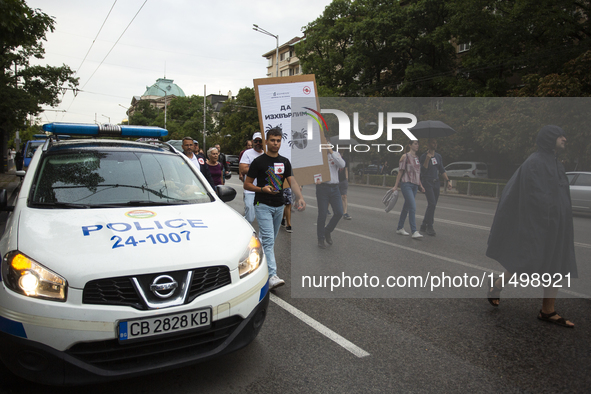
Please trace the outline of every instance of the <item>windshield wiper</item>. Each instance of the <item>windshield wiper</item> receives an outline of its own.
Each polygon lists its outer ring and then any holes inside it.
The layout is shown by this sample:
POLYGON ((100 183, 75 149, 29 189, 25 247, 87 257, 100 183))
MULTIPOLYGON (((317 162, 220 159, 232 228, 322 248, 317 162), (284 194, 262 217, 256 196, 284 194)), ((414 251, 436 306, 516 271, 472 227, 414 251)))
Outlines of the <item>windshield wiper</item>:
MULTIPOLYGON (((139 189, 150 193, 155 195, 160 198, 165 199, 175 200, 180 202, 184 202, 188 200, 180 199, 166 195, 161 191, 150 188, 144 185, 140 186, 133 185, 117 184, 102 184, 95 187, 100 188, 105 188, 99 191, 115 188, 128 188, 139 189)), ((85 188, 89 187, 85 185, 66 185, 64 186, 54 186, 53 189, 66 189, 85 188)), ((81 199, 89 197, 87 196, 81 199)))
POLYGON ((176 205, 189 204, 193 201, 178 199, 170 198, 174 201, 155 201, 141 200, 131 201, 124 203, 119 204, 125 206, 151 206, 172 205, 176 205))
POLYGON ((156 206, 179 205, 190 204, 196 201, 174 199, 174 201, 156 201, 140 200, 117 203, 99 204, 84 204, 61 202, 35 202, 31 205, 35 207, 54 208, 83 209, 108 208, 112 208, 134 206, 156 206))
POLYGON ((93 208, 93 206, 88 204, 81 204, 75 203, 61 202, 57 201, 59 202, 33 202, 31 205, 35 207, 59 208, 80 209, 86 209, 93 208))

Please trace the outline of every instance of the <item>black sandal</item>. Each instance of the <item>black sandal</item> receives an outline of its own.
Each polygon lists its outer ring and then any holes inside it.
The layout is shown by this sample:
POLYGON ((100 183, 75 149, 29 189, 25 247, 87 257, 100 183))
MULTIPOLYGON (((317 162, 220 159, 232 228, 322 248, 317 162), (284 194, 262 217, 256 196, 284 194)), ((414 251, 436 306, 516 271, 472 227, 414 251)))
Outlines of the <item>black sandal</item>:
POLYGON ((538 316, 538 319, 544 321, 555 324, 565 327, 570 328, 574 328, 574 325, 571 325, 567 324, 567 320, 562 317, 555 319, 551 318, 557 315, 556 311, 553 312, 548 314, 544 313, 540 310, 540 312, 538 316))
POLYGON ((500 288, 496 287, 496 280, 495 280, 492 287, 488 290, 487 294, 488 302, 494 307, 498 307, 500 303, 500 293, 503 289, 504 288, 500 288), (499 303, 496 304, 492 301, 498 301, 499 303))

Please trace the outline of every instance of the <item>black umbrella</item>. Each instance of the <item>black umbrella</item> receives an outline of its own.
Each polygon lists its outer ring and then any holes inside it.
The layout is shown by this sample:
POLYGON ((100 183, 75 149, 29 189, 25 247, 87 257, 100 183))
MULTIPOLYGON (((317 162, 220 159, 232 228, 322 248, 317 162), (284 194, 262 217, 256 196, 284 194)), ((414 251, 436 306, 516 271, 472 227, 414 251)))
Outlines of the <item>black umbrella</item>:
POLYGON ((416 126, 408 130, 417 138, 436 138, 449 136, 454 134, 455 130, 448 125, 440 121, 427 120, 429 121, 424 121, 418 122, 416 126))
POLYGON ((337 135, 330 138, 330 143, 335 146, 338 145, 342 146, 349 145, 355 145, 359 144, 359 142, 353 138, 341 140, 338 135, 337 135))

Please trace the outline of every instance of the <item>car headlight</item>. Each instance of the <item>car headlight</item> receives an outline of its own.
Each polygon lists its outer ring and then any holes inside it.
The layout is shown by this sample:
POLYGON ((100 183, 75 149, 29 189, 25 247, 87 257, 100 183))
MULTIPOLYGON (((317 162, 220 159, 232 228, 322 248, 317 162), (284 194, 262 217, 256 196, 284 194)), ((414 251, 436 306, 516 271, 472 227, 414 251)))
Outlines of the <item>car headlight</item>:
POLYGON ((64 278, 17 251, 6 253, 3 260, 2 267, 2 278, 6 286, 10 289, 16 292, 27 296, 57 301, 66 301, 67 291, 67 283, 64 278))
POLYGON ((253 234, 243 256, 241 258, 239 264, 239 274, 241 278, 246 276, 258 268, 263 259, 263 251, 262 246, 258 238, 253 234))

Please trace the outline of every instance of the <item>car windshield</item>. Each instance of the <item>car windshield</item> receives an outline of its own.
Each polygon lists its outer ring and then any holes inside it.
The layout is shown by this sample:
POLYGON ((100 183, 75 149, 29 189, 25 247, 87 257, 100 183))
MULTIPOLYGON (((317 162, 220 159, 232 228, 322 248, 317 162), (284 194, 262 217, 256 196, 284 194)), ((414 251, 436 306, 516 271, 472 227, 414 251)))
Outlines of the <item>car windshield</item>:
POLYGON ((104 207, 170 205, 209 202, 213 200, 188 163, 177 155, 138 151, 116 151, 92 150, 74 151, 70 150, 50 153, 43 157, 36 175, 30 197, 31 206, 45 208, 83 208, 104 207))

